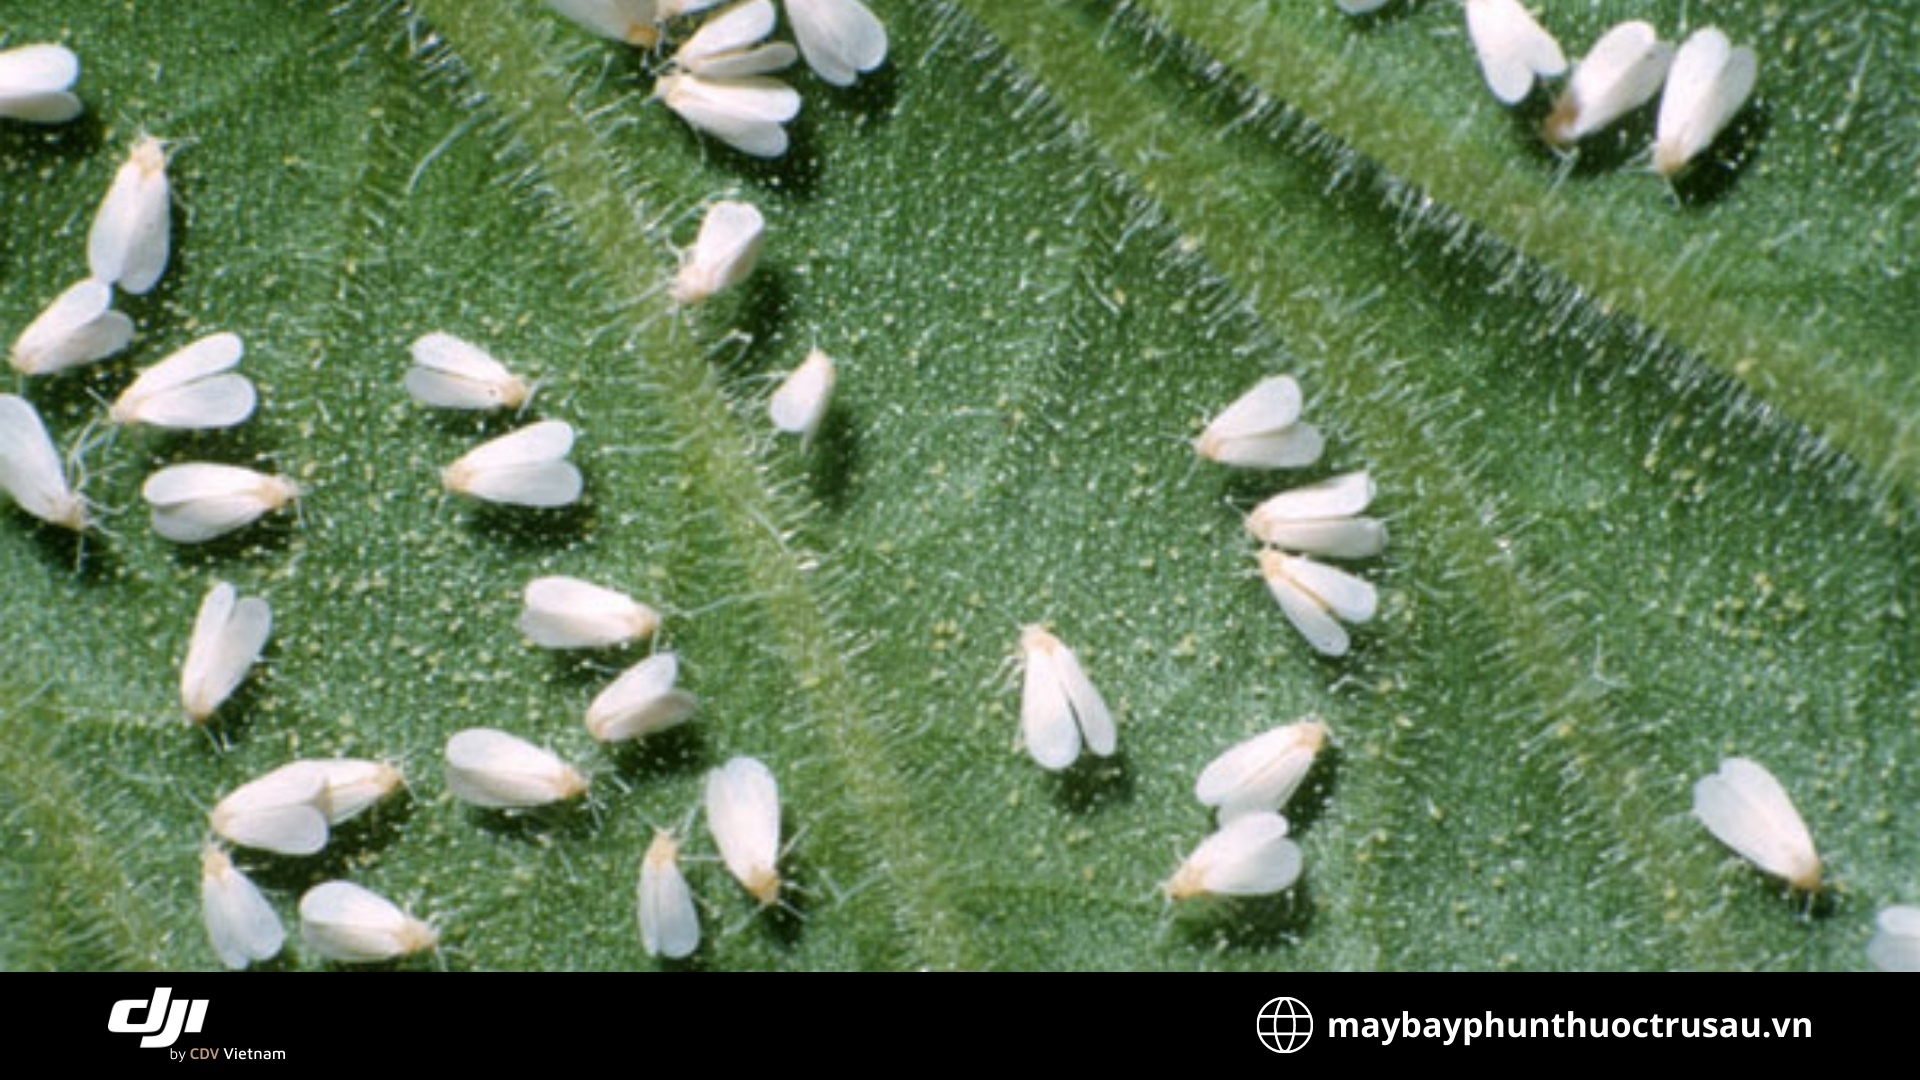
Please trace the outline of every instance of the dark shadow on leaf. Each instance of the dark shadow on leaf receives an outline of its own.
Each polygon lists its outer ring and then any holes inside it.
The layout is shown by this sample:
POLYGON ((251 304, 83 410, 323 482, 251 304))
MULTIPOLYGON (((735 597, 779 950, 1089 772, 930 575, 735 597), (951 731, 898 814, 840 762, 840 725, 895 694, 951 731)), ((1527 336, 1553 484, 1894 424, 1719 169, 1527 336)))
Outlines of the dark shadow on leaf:
POLYGON ((396 842, 413 812, 412 799, 402 789, 358 817, 333 828, 325 848, 310 856, 289 856, 241 848, 231 850, 234 861, 264 889, 284 891, 297 898, 307 890, 329 880, 352 880, 366 861, 367 854, 387 848, 396 842))
POLYGON ((340 846, 344 851, 352 853, 380 850, 397 841, 415 811, 415 801, 410 790, 404 784, 391 794, 356 817, 333 827, 328 847, 340 846))
POLYGON ((1331 14, 1346 24, 1361 32, 1365 32, 1396 23, 1420 13, 1425 5, 1417 0, 1389 0, 1385 5, 1371 12, 1356 14, 1349 14, 1334 8, 1331 14))
POLYGON ((276 955, 264 961, 256 961, 247 966, 246 970, 262 972, 287 972, 297 970, 294 960, 295 954, 294 939, 298 935, 296 930, 276 955))
POLYGON ((811 490, 816 499, 830 511, 836 513, 845 509, 851 495, 852 483, 860 462, 860 432, 843 410, 831 406, 809 447, 802 451, 810 456, 808 467, 811 490))
POLYGON ((878 69, 860 76, 851 88, 834 88, 815 80, 822 92, 814 95, 817 100, 837 106, 843 106, 859 119, 861 127, 881 125, 890 121, 896 110, 899 88, 898 66, 892 62, 885 62, 878 69))
POLYGON ((1237 949, 1264 951, 1293 946, 1306 936, 1317 912, 1304 877, 1290 889, 1276 895, 1244 897, 1205 897, 1181 901, 1176 916, 1176 931, 1180 938, 1196 948, 1209 950, 1219 946, 1237 949))
POLYGON ((1544 124, 1552 112, 1559 93, 1558 80, 1552 83, 1536 79, 1535 87, 1519 103, 1506 108, 1507 119, 1514 139, 1523 152, 1552 159, 1555 155, 1542 134, 1544 124))
MULTIPOLYGON (((608 685, 630 666, 619 647, 603 649, 540 649, 548 655, 551 669, 557 681, 568 686, 601 688, 608 685)), ((529 643, 528 648, 538 648, 529 643)))
MULTIPOLYGON (((266 425, 248 422, 230 428, 204 431, 177 430, 142 426, 119 428, 108 433, 123 450, 115 458, 146 476, 168 465, 198 462, 229 463, 269 473, 285 474, 291 463, 282 459, 278 447, 266 441, 269 434, 266 425)), ((133 381, 130 373, 125 382, 133 381)))
MULTIPOLYGON (((250 674, 201 726, 222 746, 231 748, 244 742, 258 718, 261 700, 268 693, 267 682, 273 655, 278 651, 278 640, 270 637, 260 660, 250 674)), ((241 595, 250 595, 243 590, 241 595)), ((184 659, 184 644, 181 655, 184 659)))
POLYGON ((796 851, 790 850, 782 854, 780 862, 782 885, 777 903, 763 910, 758 918, 765 921, 768 933, 780 947, 790 950, 799 944, 807 922, 807 910, 811 906, 813 891, 810 885, 812 875, 810 866, 796 851))
POLYGON ((791 294, 784 276, 771 267, 763 266, 741 286, 736 296, 731 299, 736 333, 730 336, 739 347, 726 347, 714 360, 729 380, 739 380, 783 367, 776 353, 782 347, 781 332, 788 321, 791 304, 791 294))
POLYGON ((620 776, 632 780, 647 780, 693 774, 701 770, 708 759, 705 737, 697 718, 667 730, 641 738, 608 746, 606 752, 620 776))
MULTIPOLYGON (((1221 471, 1220 484, 1224 498, 1242 514, 1249 512, 1260 503, 1273 496, 1287 490, 1315 482, 1309 475, 1293 470, 1274 470, 1232 468, 1221 471)), ((1203 462, 1203 467, 1219 469, 1210 462, 1203 462)))
POLYGON ((1581 178, 1612 174, 1624 170, 1647 171, 1647 162, 1654 135, 1654 120, 1658 97, 1653 101, 1606 128, 1589 135, 1570 150, 1569 175, 1581 178))
POLYGON ((493 809, 478 807, 464 807, 467 818, 487 832, 501 839, 537 844, 557 839, 581 840, 596 832, 595 815, 578 799, 552 805, 527 809, 493 809))
MULTIPOLYGON (((227 534, 202 543, 181 544, 163 540, 181 566, 203 571, 218 571, 237 560, 262 558, 283 553, 302 526, 292 506, 266 515, 255 522, 227 534)), ((140 503, 135 510, 145 511, 145 503, 140 503)), ((140 527, 151 528, 144 521, 140 527)))
POLYGON ((1069 813, 1084 814, 1098 812, 1110 806, 1131 802, 1134 792, 1134 782, 1126 753, 1123 748, 1110 757, 1102 758, 1086 753, 1071 767, 1051 776, 1053 800, 1069 813))
POLYGON ((536 396, 523 410, 501 409, 478 411, 436 408, 413 403, 416 409, 427 417, 426 421, 441 433, 456 438, 472 440, 472 444, 459 451, 462 455, 481 444, 544 419, 539 413, 540 398, 536 396))
POLYGON ((743 154, 716 142, 712 143, 714 152, 731 155, 741 163, 740 172, 757 186, 779 192, 783 195, 798 200, 811 200, 818 192, 822 170, 820 157, 816 149, 815 128, 808 109, 803 107, 799 115, 786 126, 790 144, 786 153, 776 158, 759 158, 743 154))
POLYGON ((588 490, 581 499, 568 506, 550 509, 504 506, 472 500, 461 500, 467 504, 466 529, 485 541, 500 544, 521 552, 540 553, 562 548, 584 537, 591 529, 597 515, 589 479, 588 490))
POLYGON ((663 971, 687 972, 703 972, 711 969, 707 958, 710 935, 703 932, 700 943, 692 953, 683 958, 651 957, 663 971))
POLYGON ((78 117, 66 123, 45 125, 0 119, 0 158, 11 162, 40 161, 50 157, 71 161, 92 159, 100 153, 104 140, 104 125, 98 109, 89 101, 89 107, 78 117))
MULTIPOLYGON (((128 357, 140 349, 135 345, 111 357, 80 367, 52 374, 28 377, 20 380, 13 391, 32 403, 58 446, 62 449, 90 422, 98 422, 104 430, 108 405, 134 377, 135 366, 128 357)), ((33 298, 38 305, 28 318, 34 318, 52 304, 59 293, 33 298)))
POLYGON ((1771 126, 1771 110, 1762 102, 1745 109, 1731 126, 1672 182, 1674 194, 1682 205, 1691 208, 1711 205, 1723 198, 1735 188, 1750 168, 1771 126))
MULTIPOLYGON (((446 964, 445 960, 434 949, 422 953, 401 957, 391 960, 367 963, 331 961, 312 954, 313 959, 325 965, 327 969, 340 972, 383 972, 434 971, 446 966, 451 970, 466 970, 464 966, 446 964)), ((402 909, 406 911, 406 906, 401 904, 402 909)))
POLYGON ((114 581, 121 575, 121 563, 105 535, 96 530, 82 533, 42 522, 17 507, 5 505, 12 500, 0 498, 0 518, 7 519, 7 527, 24 529, 30 532, 35 550, 51 571, 72 575, 89 584, 100 584, 114 581))
POLYGON ((1289 825, 1289 835, 1296 838, 1324 815, 1337 788, 1342 751, 1329 741, 1318 753, 1305 781, 1281 810, 1289 825))

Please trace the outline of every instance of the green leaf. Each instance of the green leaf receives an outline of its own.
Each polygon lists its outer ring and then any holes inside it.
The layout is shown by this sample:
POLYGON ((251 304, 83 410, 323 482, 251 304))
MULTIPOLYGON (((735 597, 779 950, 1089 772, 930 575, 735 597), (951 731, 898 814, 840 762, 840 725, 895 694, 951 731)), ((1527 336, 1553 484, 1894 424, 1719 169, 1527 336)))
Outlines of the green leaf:
MULTIPOLYGON (((84 441, 88 496, 118 513, 80 545, 10 509, 1 516, 0 820, 7 825, 0 962, 9 967, 210 967, 197 892, 207 805, 291 756, 381 756, 404 766, 411 790, 309 860, 240 856, 291 926, 304 887, 348 876, 438 923, 447 968, 649 968, 636 934, 633 883, 652 829, 686 823, 708 769, 738 753, 766 760, 783 786, 790 910, 758 912, 696 825, 686 850, 707 933, 696 964, 724 968, 1859 967, 1875 910, 1919 898, 1920 639, 1913 630, 1919 389, 1909 344, 1920 164, 1913 19, 1844 2, 1604 3, 1542 13, 1573 55, 1620 17, 1649 17, 1668 35, 1712 21, 1760 52, 1760 95, 1734 134, 1675 193, 1635 164, 1647 118, 1562 163, 1483 88, 1455 4, 1403 2, 1360 20, 1320 3, 874 2, 894 39, 889 65, 846 92, 794 71, 806 103, 786 159, 757 164, 693 133, 649 96, 652 60, 589 37, 532 0, 258 5, 210 0, 8 11, 9 41, 63 40, 82 56, 87 118, 61 129, 0 128, 0 323, 11 335, 84 270, 90 214, 137 131, 175 139, 176 259, 155 295, 123 300, 142 332, 132 354, 89 373, 21 382, 64 446, 84 441), (578 510, 546 514, 480 509, 439 492, 438 468, 515 420, 449 419, 410 404, 399 384, 410 340, 439 328, 479 341, 544 383, 528 415, 573 422, 590 494, 578 510), (1260 583, 1240 513, 1271 492, 1354 467, 1373 470, 1393 545, 1357 571, 1381 584, 1383 611, 1341 661, 1313 656, 1260 583), (1155 888, 1211 827, 1191 783, 1221 748, 1310 711, 1326 717, 1338 743, 1288 810, 1308 871, 1288 896, 1168 907, 1155 888), (699 719, 651 746, 608 752, 580 727, 585 704, 639 651, 580 659, 535 651, 512 628, 523 583, 548 572, 606 581, 660 607, 699 719), (263 409, 237 433, 170 437, 89 427, 133 370, 216 328, 241 334, 263 409), (1765 762, 1791 791, 1828 860, 1830 889, 1808 906, 1728 853, 1689 817, 1691 783, 1734 753, 1765 762), (1073 646, 1120 717, 1120 755, 1053 777, 1018 752, 1016 639, 1042 621, 1073 646), (145 523, 138 485, 160 463, 205 459, 272 467, 309 487, 299 512, 199 550, 161 542, 145 523), (551 746, 595 776, 586 805, 515 817, 456 805, 438 774, 447 735, 484 724, 551 746), (277 624, 267 663, 205 733, 180 716, 176 676, 197 602, 215 577, 271 599, 277 624), (1295 373, 1330 452, 1303 473, 1236 474, 1197 462, 1187 444, 1203 419, 1267 373, 1295 373), (663 292, 706 201, 744 196, 769 216, 767 257, 744 289, 684 313, 663 292), (842 363, 833 415, 811 448, 769 434, 765 397, 815 344, 842 363)), ((294 942, 281 964, 320 966, 294 942)))

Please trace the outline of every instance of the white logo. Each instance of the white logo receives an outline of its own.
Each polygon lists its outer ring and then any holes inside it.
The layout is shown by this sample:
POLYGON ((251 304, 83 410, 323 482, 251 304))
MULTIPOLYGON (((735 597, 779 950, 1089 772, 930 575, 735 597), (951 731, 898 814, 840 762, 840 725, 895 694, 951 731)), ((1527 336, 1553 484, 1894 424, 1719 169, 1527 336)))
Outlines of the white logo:
POLYGON ((1258 1013, 1257 1032, 1262 1044, 1275 1053, 1290 1054, 1305 1046, 1313 1034, 1313 1017, 1305 1005, 1296 999, 1289 997, 1276 997, 1265 1004, 1258 1013))
POLYGON ((144 1048, 161 1048, 171 1046, 182 1032, 200 1033, 209 1002, 205 999, 173 1001, 169 1009, 170 987, 156 988, 151 1001, 144 999, 126 999, 115 1002, 107 1026, 111 1032, 143 1034, 140 1045, 144 1048), (131 1019, 131 1013, 140 1008, 150 1009, 144 1021, 137 1023, 131 1019))

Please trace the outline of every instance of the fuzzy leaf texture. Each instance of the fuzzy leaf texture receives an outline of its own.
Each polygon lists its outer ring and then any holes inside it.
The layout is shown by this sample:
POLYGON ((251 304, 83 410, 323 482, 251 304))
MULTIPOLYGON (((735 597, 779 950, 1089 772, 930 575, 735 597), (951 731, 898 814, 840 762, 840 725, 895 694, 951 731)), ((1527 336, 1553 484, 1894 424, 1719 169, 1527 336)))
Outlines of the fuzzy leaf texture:
MULTIPOLYGON (((293 757, 379 757, 404 768, 410 790, 347 825, 312 859, 235 855, 290 926, 303 888, 348 877, 440 927, 439 952, 402 963, 457 968, 643 968, 633 884, 654 828, 683 825, 711 768, 737 754, 765 760, 781 788, 786 908, 757 914, 697 824, 684 849, 707 932, 694 964, 719 968, 1859 968, 1877 909, 1920 898, 1920 636, 1914 629, 1920 378, 1915 359, 1920 20, 1913 5, 1745 0, 1541 5, 1571 57, 1622 18, 1648 18, 1669 38, 1711 20, 1760 54, 1757 100, 1676 194, 1643 168, 1650 110, 1559 161, 1536 136, 1544 100, 1510 112, 1487 94, 1455 4, 1403 2, 1351 19, 1329 1, 874 0, 893 41, 888 65, 847 91, 790 72, 806 99, 787 158, 760 164, 698 136, 654 101, 643 55, 588 35, 531 0, 304 3, 0 3, 10 43, 61 40, 81 55, 87 116, 69 127, 0 126, 0 326, 9 338, 84 270, 90 213, 138 131, 174 140, 175 259, 153 295, 120 300, 141 331, 130 353, 86 372, 25 382, 64 453, 138 368, 211 331, 239 333, 261 411, 232 433, 91 432, 83 462, 107 527, 83 545, 10 509, 0 516, 1 964, 8 968, 211 968, 197 894, 206 805, 293 757), (1386 556, 1353 567, 1381 587, 1381 613, 1340 661, 1314 656, 1267 594, 1239 515, 1274 491, 1364 467, 1393 534, 1386 556), (1311 711, 1335 737, 1287 811, 1306 871, 1288 896, 1168 905, 1153 890, 1213 825, 1191 794, 1195 774, 1226 746, 1311 711), (513 628, 524 584, 557 573, 605 583, 657 608, 699 715, 640 746, 598 746, 580 725, 587 703, 648 645, 585 657, 530 648, 513 628), (1733 754, 1763 761, 1795 798, 1832 882, 1808 914, 1690 818, 1690 785, 1733 754), (1119 754, 1053 776, 1016 751, 1019 629, 1043 621, 1075 650, 1118 718, 1119 754), (203 548, 154 537, 137 490, 153 468, 187 459, 241 463, 299 481, 301 507, 203 548), (483 439, 538 417, 573 423, 588 497, 563 513, 484 508, 443 494, 437 471, 483 439), (512 730, 592 775, 585 802, 514 816, 454 803, 439 774, 446 736, 473 725, 512 730), (1198 463, 1187 444, 1205 419, 1267 374, 1294 373, 1330 450, 1314 469, 1259 475, 1198 463), (276 631, 261 665, 204 732, 186 723, 174 695, 196 604, 215 577, 272 601, 276 631), (438 329, 475 341, 542 386, 523 418, 434 413, 407 400, 408 343, 438 329), (694 312, 674 313, 664 292, 704 202, 731 195, 762 207, 769 234, 757 275, 694 312), (833 409, 809 447, 769 432, 766 395, 816 345, 840 364, 833 409)), ((322 966, 292 942, 278 965, 322 966)))

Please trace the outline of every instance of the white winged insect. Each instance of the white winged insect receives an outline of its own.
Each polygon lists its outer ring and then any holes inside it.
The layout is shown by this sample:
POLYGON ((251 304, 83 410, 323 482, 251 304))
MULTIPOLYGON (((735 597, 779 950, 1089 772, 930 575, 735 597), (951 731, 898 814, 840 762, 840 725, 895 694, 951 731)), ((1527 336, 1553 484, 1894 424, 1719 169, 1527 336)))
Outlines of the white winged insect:
POLYGON ((415 918, 385 898, 358 885, 343 881, 329 881, 309 889, 300 899, 301 931, 307 947, 328 960, 354 963, 381 962, 433 949, 439 943, 436 929, 425 921, 415 918))
POLYGON ((621 645, 654 634, 661 622, 658 613, 618 591, 570 577, 548 576, 531 580, 524 590, 524 608, 515 625, 535 645, 551 649, 588 649, 621 645))
POLYGON ((1693 791, 1693 813, 1717 839, 1766 873, 1784 880, 1795 890, 1812 893, 1821 887, 1822 864, 1806 825, 1780 782, 1764 767, 1749 759, 1737 757, 1723 760, 1717 772, 1696 782, 1693 791))
POLYGON ((307 855, 322 849, 329 839, 331 826, 350 820, 390 794, 403 782, 399 770, 384 762, 364 759, 337 758, 333 759, 302 759, 287 763, 236 789, 216 804, 209 816, 213 831, 239 845, 291 855, 307 855))
POLYGON ((711 833, 730 874, 763 905, 775 904, 782 884, 778 869, 781 809, 778 785, 771 771, 757 759, 737 756, 707 775, 705 806, 711 833))
POLYGON ((1691 35, 1673 56, 1661 101, 1653 153, 1653 170, 1665 178, 1677 175, 1710 146, 1743 106, 1756 84, 1757 58, 1751 47, 1734 47, 1723 32, 1710 26, 1691 35))
POLYGON ((773 423, 779 431, 800 435, 804 445, 811 442, 827 412, 837 377, 836 365, 827 354, 817 348, 810 351, 802 364, 789 373, 769 399, 768 412, 773 423))
POLYGON ((788 150, 789 138, 783 125, 792 120, 799 112, 801 101, 798 93, 781 81, 761 75, 717 80, 674 70, 658 79, 654 94, 688 124, 753 157, 778 158, 788 150))
POLYGON ((201 882, 203 915, 210 942, 221 963, 229 969, 242 969, 255 962, 271 959, 281 951, 285 940, 284 928, 278 916, 255 884, 233 865, 230 857, 219 846, 209 845, 203 849, 201 882))
POLYGON ((852 85, 859 74, 874 71, 886 60, 889 39, 884 25, 860 0, 786 0, 787 13, 802 55, 815 74, 830 84, 843 87, 852 85))
POLYGON ((218 834, 237 845, 289 855, 310 855, 324 848, 330 836, 330 821, 326 805, 327 775, 303 760, 279 767, 229 793, 212 808, 209 815, 210 826, 218 834))
POLYGON ((660 35, 659 24, 662 20, 658 10, 657 0, 547 0, 548 6, 581 27, 607 40, 647 48, 657 43, 660 35))
POLYGON ((40 375, 56 373, 111 357, 126 348, 135 333, 132 321, 123 313, 112 310, 112 288, 99 280, 85 279, 64 290, 16 339, 10 353, 10 364, 24 375, 40 375))
POLYGON ((1500 101, 1509 105, 1517 104, 1528 95, 1536 77, 1555 77, 1566 71, 1567 61, 1557 42, 1518 0, 1465 0, 1468 30, 1489 88, 1500 101))
POLYGON ((1095 756, 1111 756, 1117 747, 1117 730, 1107 704, 1085 672, 1073 651, 1043 627, 1031 625, 1023 628, 1021 637, 1024 671, 1021 711, 1022 738, 1031 757, 1044 768, 1054 772, 1067 768, 1077 760, 1083 743, 1095 756))
POLYGON ((1368 506, 1374 496, 1374 486, 1368 473, 1363 471, 1337 476, 1326 481, 1284 492, 1261 503, 1247 516, 1246 527, 1261 542, 1292 552, 1336 558, 1368 558, 1379 554, 1388 542, 1385 524, 1376 519, 1356 516, 1368 506))
POLYGON ((444 754, 445 776, 449 790, 461 801, 488 809, 521 809, 543 806, 584 796, 589 787, 587 777, 553 753, 510 734, 491 728, 471 728, 456 733, 447 741, 444 754))
POLYGON ((1279 813, 1261 810, 1232 818, 1199 844, 1163 886, 1169 898, 1177 900, 1206 895, 1246 896, 1276 894, 1292 886, 1301 874, 1303 860, 1299 847, 1287 838, 1288 824, 1279 813))
POLYGON ((76 118, 82 111, 82 101, 70 91, 79 76, 79 61, 71 50, 56 44, 32 44, 0 51, 0 117, 44 124, 62 123, 76 118))
POLYGON ((1366 14, 1377 10, 1385 6, 1390 0, 1337 0, 1337 7, 1343 12, 1351 15, 1366 14))
POLYGON ((247 420, 256 408, 257 396, 254 386, 245 376, 233 372, 245 352, 241 339, 233 333, 217 333, 191 343, 140 374, 112 404, 108 417, 114 423, 184 430, 215 429, 234 426, 247 420))
POLYGON ((729 8, 710 19, 674 54, 673 63, 680 71, 708 80, 722 80, 770 74, 792 66, 797 54, 793 46, 783 42, 765 42, 776 26, 777 16, 772 0, 747 0, 729 8))
POLYGON ((181 675, 181 700, 188 717, 195 723, 204 723, 235 691, 257 661, 271 633, 272 615, 267 601, 258 597, 239 598, 235 586, 223 581, 212 585, 199 607, 181 675))
POLYGON ((1660 41, 1654 28, 1644 21, 1634 20, 1619 24, 1608 31, 1574 67, 1566 87, 1543 126, 1544 137, 1554 146, 1566 148, 1602 129, 1651 100, 1659 92, 1673 58, 1673 45, 1660 41))
POLYGON ((670 19, 711 7, 720 0, 546 0, 549 6, 581 27, 608 40, 645 48, 655 46, 661 35, 661 26, 670 19))
POLYGON ((774 27, 777 16, 770 0, 747 0, 715 16, 676 53, 671 69, 657 80, 654 94, 687 123, 754 157, 773 158, 786 153, 789 140, 783 125, 797 116, 802 99, 789 85, 768 76, 791 65, 796 55, 792 46, 784 43, 762 43, 774 27))
POLYGON ((1866 949, 1869 961, 1882 971, 1920 972, 1920 907, 1897 905, 1882 910, 1875 920, 1876 930, 1866 949))
POLYGON ((150 291, 165 271, 170 252, 170 188, 166 170, 168 162, 164 144, 158 139, 143 134, 135 143, 125 164, 121 166, 98 210, 88 240, 88 259, 92 277, 139 296, 150 291))
POLYGON ((1214 759, 1199 775, 1195 788, 1196 797, 1203 805, 1217 807, 1221 823, 1247 813, 1281 810, 1303 782, 1317 754, 1325 744, 1329 734, 1327 726, 1315 717, 1275 728, 1238 743, 1214 759))
POLYGON ((584 482, 578 469, 566 459, 575 438, 571 425, 561 421, 541 421, 486 442, 443 469, 442 482, 448 491, 495 503, 543 508, 567 506, 579 498, 584 482))
POLYGON ((313 771, 321 777, 323 786, 319 806, 331 825, 337 825, 359 815, 374 804, 388 796, 404 782, 400 769, 384 761, 361 759, 335 758, 331 759, 303 759, 292 766, 313 771))
POLYGON ((675 688, 679 663, 673 653, 662 652, 641 661, 627 670, 592 701, 585 715, 585 727, 598 742, 613 742, 633 740, 678 726, 692 717, 697 703, 691 695, 675 688))
POLYGON ((13 394, 0 395, 0 486, 24 511, 45 522, 79 532, 89 525, 86 502, 71 483, 37 410, 27 400, 13 394))
POLYGON ((1369 621, 1377 611, 1377 592, 1369 582, 1307 558, 1268 549, 1259 553, 1260 568, 1271 592, 1289 620, 1315 650, 1327 656, 1343 656, 1350 647, 1350 637, 1341 623, 1363 623, 1369 621))
POLYGON ((674 302, 682 305, 698 303, 741 282, 750 275, 758 261, 764 236, 765 222, 763 215, 750 203, 721 199, 708 207, 693 245, 684 252, 669 294, 674 302))
POLYGON ((481 348, 450 334, 435 332, 421 336, 410 347, 413 364, 403 380, 410 395, 421 404, 442 408, 477 411, 523 407, 533 393, 527 383, 481 348))
POLYGON ((241 467, 209 463, 187 463, 166 467, 151 475, 142 487, 142 496, 151 506, 151 522, 157 534, 176 543, 202 543, 245 527, 267 513, 281 509, 299 497, 301 489, 291 480, 241 467))
POLYGON ((1292 377, 1283 375, 1263 379, 1213 418, 1193 445, 1201 457, 1226 465, 1265 468, 1297 468, 1312 464, 1321 454, 1324 444, 1321 434, 1313 425, 1298 422, 1303 408, 1300 387, 1292 377))
POLYGON ((674 834, 657 830, 644 856, 637 889, 638 920, 643 946, 650 955, 680 959, 692 954, 698 947, 700 939, 699 919, 691 892, 678 864, 679 844, 674 834))

